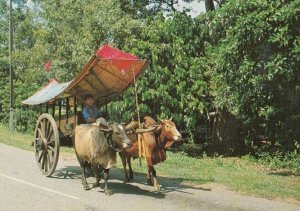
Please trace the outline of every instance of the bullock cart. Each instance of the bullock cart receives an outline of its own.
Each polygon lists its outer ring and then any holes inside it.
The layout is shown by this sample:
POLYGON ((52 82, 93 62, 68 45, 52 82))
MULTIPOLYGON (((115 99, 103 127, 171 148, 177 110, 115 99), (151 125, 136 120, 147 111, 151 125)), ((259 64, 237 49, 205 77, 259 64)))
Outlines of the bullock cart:
POLYGON ((136 81, 135 80, 143 71, 148 65, 148 61, 139 59, 133 55, 108 46, 104 44, 89 60, 80 72, 76 75, 74 79, 65 83, 60 83, 54 79, 50 80, 47 84, 30 97, 23 101, 22 103, 29 106, 42 106, 46 112, 41 114, 38 119, 36 125, 34 141, 34 152, 38 166, 43 175, 47 176, 51 176, 55 170, 59 156, 60 140, 67 138, 71 141, 71 136, 76 125, 83 123, 83 119, 82 114, 78 106, 83 105, 85 94, 92 94, 96 100, 98 107, 103 106, 114 100, 136 81))

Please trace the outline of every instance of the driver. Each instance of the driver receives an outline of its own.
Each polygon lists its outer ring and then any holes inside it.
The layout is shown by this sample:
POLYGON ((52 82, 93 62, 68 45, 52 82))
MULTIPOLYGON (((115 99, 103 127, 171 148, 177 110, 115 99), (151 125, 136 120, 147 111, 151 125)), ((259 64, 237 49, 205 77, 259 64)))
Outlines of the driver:
POLYGON ((98 110, 95 104, 94 98, 92 94, 87 94, 85 98, 84 105, 82 112, 83 116, 84 119, 87 124, 95 123, 97 119, 97 118, 102 117, 102 115, 98 110))

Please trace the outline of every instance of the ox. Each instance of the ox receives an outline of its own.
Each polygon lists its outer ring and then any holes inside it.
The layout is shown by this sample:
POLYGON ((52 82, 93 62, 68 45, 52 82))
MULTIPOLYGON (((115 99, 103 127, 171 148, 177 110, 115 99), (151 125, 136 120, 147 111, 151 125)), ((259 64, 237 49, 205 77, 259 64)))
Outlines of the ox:
MULTIPOLYGON (((102 167, 104 170, 104 178, 105 184, 104 191, 106 195, 111 195, 112 191, 108 187, 108 183, 109 171, 111 167, 115 166, 116 162, 116 151, 120 152, 121 150, 126 148, 131 145, 131 140, 127 136, 123 126, 115 123, 110 126, 104 126, 106 128, 100 128, 104 125, 101 122, 94 125, 78 125, 75 129, 74 144, 75 152, 81 168, 82 177, 81 178, 82 183, 85 190, 90 189, 86 180, 85 171, 86 167, 90 165, 93 171, 96 181, 93 185, 93 187, 98 187, 100 182, 99 167, 102 167)), ((153 131, 153 129, 141 129, 134 132, 138 133, 153 131)))
POLYGON ((85 173, 85 169, 88 163, 90 163, 94 174, 97 181, 93 184, 93 188, 99 186, 100 177, 99 172, 99 164, 104 170, 104 174, 105 186, 104 191, 106 195, 111 195, 112 191, 108 189, 108 185, 109 169, 116 164, 116 151, 120 151, 125 148, 130 146, 131 142, 128 138, 122 126, 117 124, 113 124, 109 129, 102 129, 95 125, 78 125, 75 129, 75 141, 74 139, 75 152, 79 162, 81 169, 82 176, 81 178, 84 189, 87 190, 89 189, 86 179, 85 173))
MULTIPOLYGON (((155 131, 145 133, 140 135, 142 138, 141 155, 145 158, 148 171, 147 172, 147 180, 148 184, 152 185, 158 190, 160 190, 156 175, 156 171, 154 165, 166 160, 166 149, 172 146, 175 141, 181 141, 181 135, 178 131, 175 124, 170 118, 169 120, 161 120, 159 125, 155 131)), ((128 136, 132 142, 132 146, 128 148, 122 150, 120 154, 125 173, 126 180, 128 181, 133 178, 133 173, 131 165, 131 157, 136 158, 139 158, 138 135, 133 134, 128 136), (126 163, 128 164, 129 172, 129 177, 126 167, 126 163)), ((150 127, 158 124, 150 116, 145 116, 143 124, 144 122, 145 127, 150 127)), ((138 122, 132 122, 126 126, 126 130, 134 129, 138 127, 138 122)))

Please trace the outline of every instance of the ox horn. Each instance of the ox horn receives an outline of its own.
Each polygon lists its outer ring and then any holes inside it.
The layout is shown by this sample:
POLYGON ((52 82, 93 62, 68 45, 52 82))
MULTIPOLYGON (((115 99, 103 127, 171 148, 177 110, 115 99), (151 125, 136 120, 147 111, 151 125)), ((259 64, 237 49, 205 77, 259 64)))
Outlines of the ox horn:
POLYGON ((145 133, 149 132, 153 132, 156 128, 157 130, 157 127, 150 127, 152 128, 144 129, 136 129, 135 132, 137 134, 145 133))
POLYGON ((168 120, 171 121, 172 121, 173 117, 171 116, 172 117, 168 120))
POLYGON ((152 132, 156 133, 160 133, 162 129, 162 125, 160 124, 158 125, 156 125, 156 129, 152 132))

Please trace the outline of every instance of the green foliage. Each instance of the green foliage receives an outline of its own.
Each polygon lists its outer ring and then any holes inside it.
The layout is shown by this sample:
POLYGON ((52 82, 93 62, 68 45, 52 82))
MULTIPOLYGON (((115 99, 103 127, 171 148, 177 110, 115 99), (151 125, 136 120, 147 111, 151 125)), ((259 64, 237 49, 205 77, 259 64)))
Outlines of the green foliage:
POLYGON ((294 9, 300 7, 300 1, 274 1, 270 2, 258 0, 244 1, 230 1, 223 7, 214 13, 210 13, 210 29, 213 33, 213 44, 208 50, 210 59, 211 91, 215 98, 214 103, 217 108, 225 108, 240 120, 243 126, 243 133, 254 142, 257 135, 267 135, 273 143, 277 142, 287 147, 300 138, 300 94, 298 86, 299 82, 299 41, 300 9, 294 9))
POLYGON ((201 156, 205 157, 206 156, 206 152, 204 150, 204 145, 200 144, 188 143, 186 143, 182 145, 179 148, 179 150, 185 153, 186 155, 194 157, 203 157, 201 156))
POLYGON ((264 151, 260 153, 259 152, 255 153, 257 154, 256 160, 257 158, 257 162, 269 167, 270 168, 275 169, 279 168, 288 169, 292 170, 292 172, 300 173, 300 157, 299 153, 295 152, 287 152, 285 153, 281 152, 277 152, 274 154, 269 153, 265 151, 264 151))
MULTIPOLYGON (((204 69, 203 59, 198 56, 203 55, 203 45, 201 24, 184 13, 176 13, 166 21, 162 14, 158 15, 155 20, 149 21, 138 39, 135 39, 125 47, 133 53, 151 61, 150 67, 144 73, 142 77, 138 82, 138 92, 141 114, 154 116, 159 115, 163 118, 172 116, 180 128, 189 130, 191 140, 195 139, 195 130, 207 108, 206 102, 202 99, 207 89, 207 83, 208 79, 204 69)), ((128 118, 134 112, 135 104, 133 90, 130 90, 123 95, 122 101, 113 103, 112 115, 122 114, 124 118, 128 118)))

